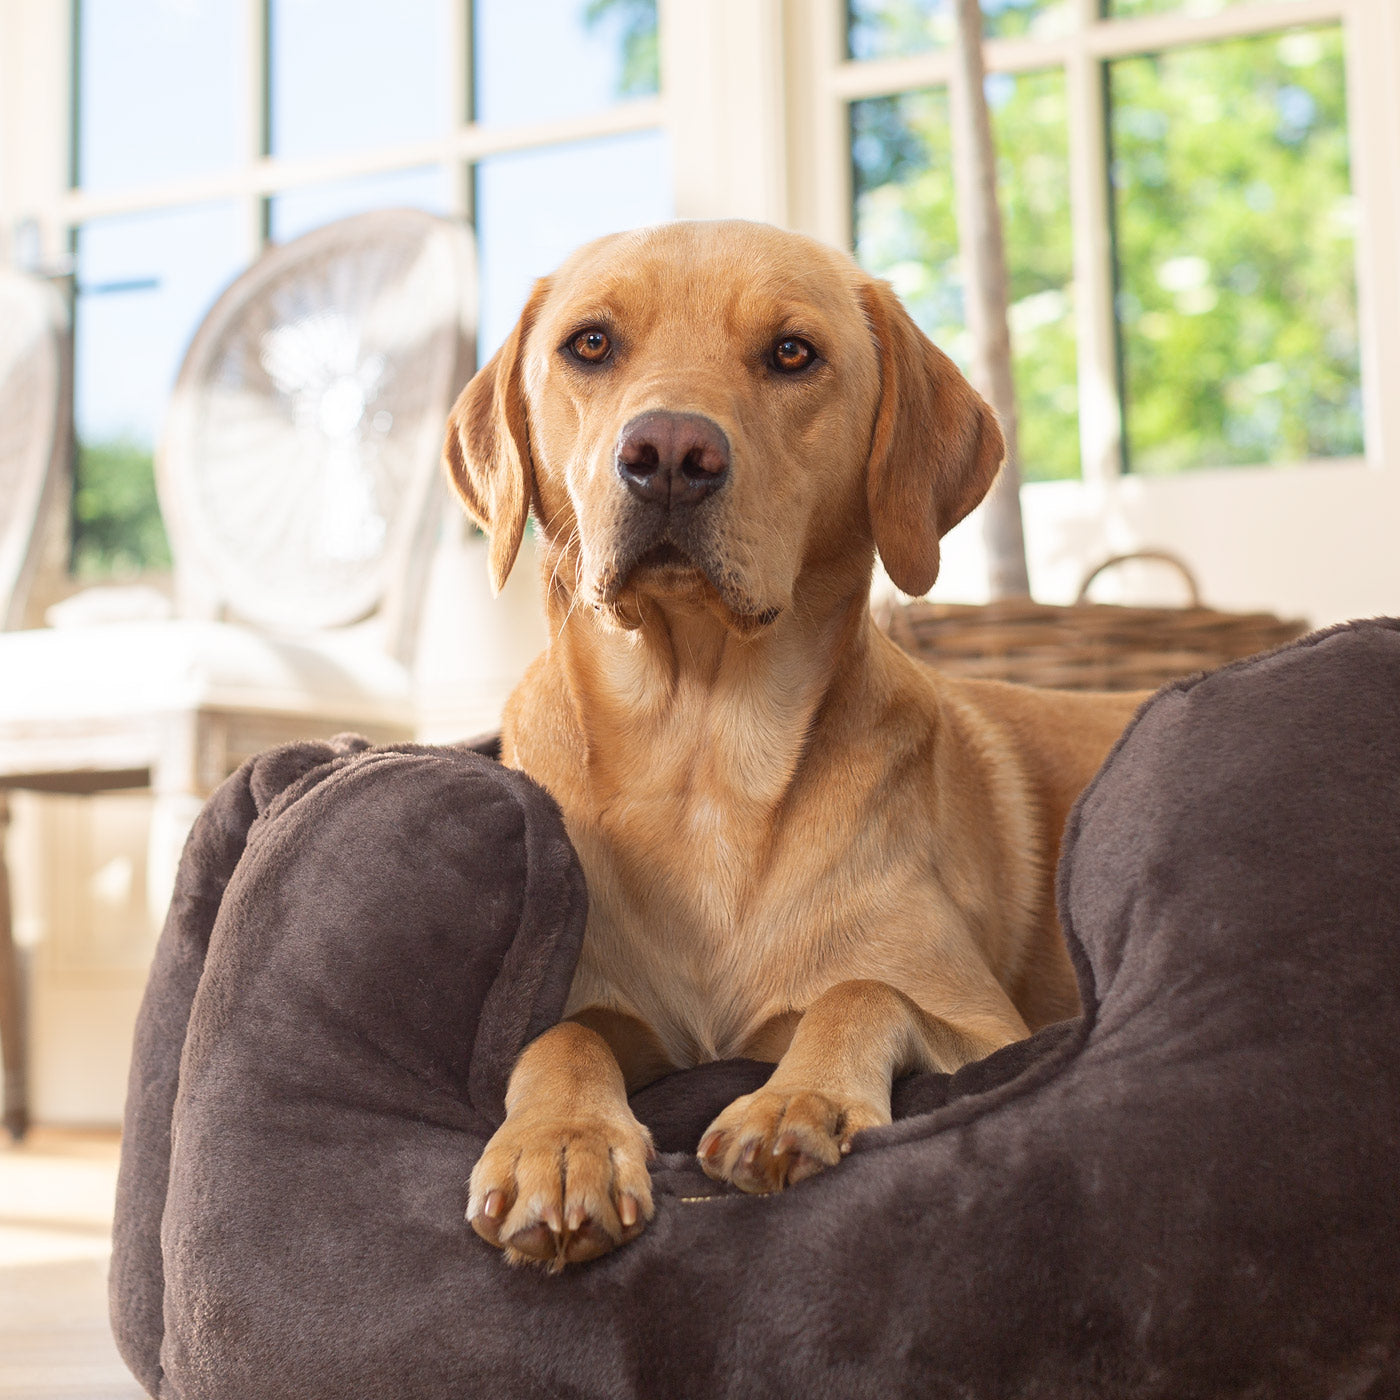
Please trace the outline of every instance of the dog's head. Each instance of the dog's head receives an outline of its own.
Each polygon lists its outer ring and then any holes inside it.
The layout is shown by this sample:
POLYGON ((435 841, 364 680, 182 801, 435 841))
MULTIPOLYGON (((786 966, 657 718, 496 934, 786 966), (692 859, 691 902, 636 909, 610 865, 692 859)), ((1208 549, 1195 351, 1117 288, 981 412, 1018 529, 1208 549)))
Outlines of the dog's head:
POLYGON ((993 414, 945 355, 920 332, 886 283, 868 277, 847 257, 804 237, 754 223, 675 223, 603 239, 581 248, 554 275, 539 282, 506 343, 462 392, 448 423, 446 467, 470 514, 490 533, 492 582, 499 589, 514 562, 530 509, 554 554, 554 569, 586 602, 624 626, 638 625, 647 597, 709 607, 739 632, 763 627, 791 604, 799 577, 837 559, 871 564, 875 546, 895 584, 911 594, 927 592, 939 570, 939 539, 983 498, 1003 458, 1002 438, 993 414))

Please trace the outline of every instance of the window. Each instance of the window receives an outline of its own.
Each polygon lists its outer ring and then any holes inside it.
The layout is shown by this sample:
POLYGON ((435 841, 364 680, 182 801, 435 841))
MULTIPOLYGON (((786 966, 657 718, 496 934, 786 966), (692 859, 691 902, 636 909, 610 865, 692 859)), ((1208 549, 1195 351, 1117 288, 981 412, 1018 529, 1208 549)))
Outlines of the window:
MULTIPOLYGON (((504 340, 535 278, 550 271, 579 244, 606 233, 668 219, 673 205, 666 138, 659 129, 600 136, 593 139, 499 151, 476 163, 474 186, 481 279, 480 338, 483 359, 504 340)), ((538 0, 526 6, 515 0, 477 0, 473 7, 474 117, 486 129, 567 120, 603 111, 620 97, 645 97, 659 91, 656 0, 538 0)))
POLYGON ((151 467, 168 396, 186 344, 213 300, 267 240, 285 241, 335 218, 377 207, 408 205, 472 220, 477 231, 482 274, 479 343, 484 356, 504 337, 532 282, 587 236, 669 217, 673 205, 667 138, 660 126, 657 0, 546 0, 526 7, 508 0, 405 0, 389 8, 376 0, 77 0, 74 46, 74 189, 62 212, 74 252, 77 457, 74 508, 74 568, 84 578, 137 572, 169 563, 151 467))
POLYGON ((227 201, 94 219, 77 230, 74 382, 77 453, 73 514, 73 568, 84 579, 168 566, 170 560, 154 488, 153 453, 168 398, 189 336, 220 291, 241 269, 243 254, 236 204, 227 201))
POLYGON ((1118 317, 1128 467, 1143 472, 1356 455, 1362 451, 1353 200, 1349 177, 1344 60, 1338 27, 1257 36, 1114 61, 1109 66, 1110 143, 1118 317))
MULTIPOLYGON (((911 56, 947 47, 954 37, 954 8, 952 0, 849 0, 847 49, 850 58, 863 59, 911 56)), ((1070 30, 1075 9, 1073 0, 982 0, 984 38, 1053 38, 1070 30)))
POLYGON ((380 0, 268 0, 268 147, 277 158, 302 159, 434 140, 451 126, 450 0, 395 0, 390 13, 380 0))
MULTIPOLYGON (((1086 455, 1095 472, 1169 474, 1191 469, 1355 457, 1363 451, 1355 229, 1347 121, 1347 75, 1340 19, 1345 5, 1305 5, 1307 16, 1334 11, 1334 22, 1294 27, 1278 4, 1252 14, 1250 0, 1113 0, 1104 19, 1067 0, 983 0, 989 76, 986 84, 999 159, 1024 479, 1031 481, 1079 476, 1086 455), (1161 12, 1171 20, 1133 25, 1125 20, 1161 12), (1112 385, 1112 412, 1102 412, 1103 385, 1112 385)), ((950 0, 849 0, 843 89, 850 98, 853 244, 862 263, 893 281, 929 334, 967 364, 947 110, 947 44, 952 35, 950 0), (889 90, 919 68, 928 72, 927 85, 889 90)))
POLYGON ((74 57, 76 128, 74 183, 87 191, 108 191, 230 171, 244 158, 239 136, 250 120, 241 74, 249 62, 249 32, 238 4, 206 0, 182 4, 167 0, 84 0, 77 8, 74 57))
MULTIPOLYGON (((967 356, 947 108, 952 0, 403 0, 76 0, 73 171, 62 109, 70 7, 43 0, 0 4, 0 251, 23 265, 77 257, 81 523, 93 569, 117 568, 118 538, 89 524, 124 512, 152 524, 150 481, 109 508, 96 481, 132 482, 159 429, 166 383, 209 298, 262 245, 369 206, 405 202, 470 221, 479 236, 481 353, 500 343, 533 278, 592 234, 669 216, 768 219, 845 247, 897 285, 922 323, 958 357, 967 356), (165 368, 148 384, 99 348, 133 333, 159 342, 165 368), (179 218, 210 231, 193 241, 175 236, 179 218)), ((1171 547, 1194 563, 1208 601, 1322 617, 1400 608, 1392 534, 1400 506, 1400 108, 1400 7, 1392 0, 981 0, 1011 273, 1012 321, 1032 584, 1045 601, 1071 598, 1092 563, 1138 545, 1171 547)), ((975 523, 945 545, 942 597, 985 597, 975 523)), ((149 542, 120 557, 159 558, 149 542)))
MULTIPOLYGON (((998 156, 1003 172, 1002 208, 1008 259, 1015 381, 1018 393, 1020 453, 1025 480, 1063 479, 1080 473, 1065 87, 1062 69, 1015 75, 998 75, 988 84, 998 156)), ((965 328, 962 277, 953 195, 947 89, 860 100, 851 105, 852 147, 855 180, 854 248, 862 264, 890 280, 925 331, 966 368, 971 355, 965 328)))
POLYGON ((650 96, 659 91, 656 0, 534 0, 526 6, 515 0, 475 0, 473 7, 473 114, 476 120, 490 127, 533 124, 600 112, 621 97, 650 96))

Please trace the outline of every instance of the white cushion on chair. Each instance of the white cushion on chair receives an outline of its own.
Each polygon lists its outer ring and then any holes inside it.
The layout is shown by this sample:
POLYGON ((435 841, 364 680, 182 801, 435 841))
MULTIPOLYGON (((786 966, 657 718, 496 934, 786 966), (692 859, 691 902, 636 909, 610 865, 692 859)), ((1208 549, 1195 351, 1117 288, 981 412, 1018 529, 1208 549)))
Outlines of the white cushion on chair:
POLYGON ((317 715, 407 726, 412 724, 412 685, 408 670, 357 634, 323 634, 302 639, 279 638, 232 623, 178 620, 21 631, 0 635, 0 721, 114 716, 209 707, 317 715))

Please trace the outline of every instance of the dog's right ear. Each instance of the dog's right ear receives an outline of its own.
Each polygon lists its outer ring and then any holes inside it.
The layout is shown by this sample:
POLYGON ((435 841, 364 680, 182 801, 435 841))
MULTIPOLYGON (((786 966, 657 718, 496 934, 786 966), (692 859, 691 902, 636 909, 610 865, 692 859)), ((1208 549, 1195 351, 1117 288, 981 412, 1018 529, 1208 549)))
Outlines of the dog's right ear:
POLYGON ((445 473, 471 516, 490 536, 489 566, 493 592, 500 593, 517 556, 536 489, 521 364, 527 336, 548 290, 548 279, 538 280, 520 318, 501 348, 464 388, 449 415, 443 459, 445 473))
POLYGON ((1004 441, 994 412, 973 389, 948 356, 927 339, 898 300, 890 284, 870 278, 861 292, 866 317, 880 354, 881 391, 867 469, 867 495, 875 543, 889 575, 899 589, 916 598, 930 590, 939 572, 941 537, 968 514, 987 493, 1003 461, 1004 441))

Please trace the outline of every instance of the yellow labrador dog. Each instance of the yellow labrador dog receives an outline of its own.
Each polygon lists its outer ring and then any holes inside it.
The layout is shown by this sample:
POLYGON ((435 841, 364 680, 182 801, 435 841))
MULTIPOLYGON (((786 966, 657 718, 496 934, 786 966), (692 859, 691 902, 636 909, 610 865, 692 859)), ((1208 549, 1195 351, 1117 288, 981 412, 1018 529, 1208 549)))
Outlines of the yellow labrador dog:
POLYGON ((648 1132, 629 1110, 627 1094, 672 1069, 732 1055, 776 1063, 768 1084, 722 1111, 698 1144, 705 1171, 750 1192, 772 1192, 838 1163, 858 1131, 889 1121, 892 1077, 916 1069, 951 1070, 1077 1011, 1077 991, 1052 904, 1052 876, 1065 815, 1132 713, 1137 697, 1080 696, 944 678, 909 657, 871 623, 869 593, 876 550, 899 588, 921 595, 938 575, 940 537, 977 505, 1000 467, 1004 444, 993 413, 894 298, 847 257, 804 237, 745 222, 671 224, 594 241, 537 285, 507 343, 464 389, 449 422, 445 465, 469 512, 491 534, 490 571, 498 588, 513 565, 530 511, 539 523, 551 640, 506 707, 502 754, 557 799, 586 874, 591 911, 565 1020, 525 1048, 509 1082, 506 1119, 472 1173, 468 1218, 511 1261, 561 1265, 594 1257, 637 1235, 652 1214, 648 1132))

